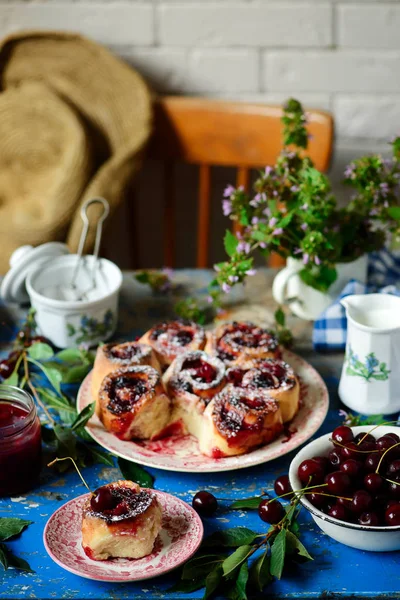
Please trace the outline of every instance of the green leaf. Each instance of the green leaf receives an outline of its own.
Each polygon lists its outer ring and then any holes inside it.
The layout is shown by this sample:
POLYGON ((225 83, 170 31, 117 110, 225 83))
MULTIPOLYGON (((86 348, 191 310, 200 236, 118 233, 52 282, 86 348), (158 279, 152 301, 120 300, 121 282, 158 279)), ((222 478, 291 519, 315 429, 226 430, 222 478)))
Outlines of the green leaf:
POLYGON ((261 496, 257 497, 253 497, 235 501, 230 507, 230 508, 235 509, 258 509, 258 507, 260 503, 264 498, 261 496))
POLYGON ((298 555, 303 557, 307 560, 313 560, 313 559, 306 549, 302 543, 295 534, 290 531, 287 531, 286 536, 286 554, 292 554, 296 552, 298 553, 298 555))
POLYGON ((286 538, 287 530, 282 529, 276 537, 271 547, 271 558, 270 571, 272 575, 279 579, 281 578, 285 560, 286 544, 286 538))
POLYGON ((249 545, 243 545, 238 548, 228 557, 224 561, 222 565, 223 570, 225 577, 231 573, 240 565, 244 562, 249 555, 253 547, 249 545))
POLYGON ((49 368, 44 365, 33 358, 29 356, 28 361, 30 362, 39 368, 44 374, 57 392, 61 395, 60 384, 62 380, 62 376, 58 369, 53 368, 49 368))
POLYGON ((214 568, 222 563, 225 557, 219 554, 210 554, 197 557, 189 561, 184 566, 182 573, 182 579, 187 580, 191 580, 196 579, 207 576, 214 568))
POLYGON ((270 557, 267 550, 260 556, 257 559, 252 565, 250 571, 250 579, 249 581, 252 587, 261 592, 268 583, 272 582, 273 578, 270 572, 270 557))
POLYGON ((64 362, 73 364, 74 363, 79 362, 82 360, 81 351, 77 348, 67 348, 55 354, 54 358, 64 362))
POLYGON ((216 532, 210 535, 203 543, 203 547, 216 546, 218 545, 228 547, 236 547, 252 543, 258 536, 258 534, 248 528, 239 526, 240 527, 231 528, 216 532))
MULTIPOLYGON (((72 458, 76 458, 76 439, 73 433, 70 428, 59 424, 57 424, 52 427, 57 439, 57 455, 61 457, 71 456, 72 458)), ((65 467, 68 468, 68 465, 65 467)))
POLYGON ((68 384, 77 383, 81 383, 88 373, 91 367, 91 364, 83 364, 85 365, 80 365, 72 367, 64 371, 62 377, 62 383, 68 384))
POLYGON ((239 241, 237 237, 229 230, 226 230, 225 236, 224 239, 224 245, 226 252, 229 256, 233 256, 235 254, 239 241))
POLYGON ((72 423, 71 428, 74 431, 84 427, 93 415, 95 410, 95 402, 93 402, 86 406, 78 415, 74 422, 72 423))
POLYGON ((18 387, 19 379, 18 372, 18 368, 15 368, 12 374, 6 379, 1 383, 3 383, 7 385, 18 387))
POLYGON ((114 461, 112 455, 109 454, 101 451, 96 447, 94 446, 86 446, 87 449, 90 453, 95 462, 104 464, 108 466, 113 467, 114 465, 114 461))
POLYGON ((32 358, 38 360, 45 360, 54 356, 54 352, 52 348, 48 344, 40 342, 36 342, 31 345, 27 350, 28 355, 32 358))
POLYGON ((118 458, 118 465, 120 469, 122 474, 126 479, 138 483, 141 487, 153 488, 154 481, 154 477, 140 466, 133 462, 126 460, 122 458, 118 458))
POLYGON ((7 570, 9 565, 8 556, 6 551, 6 547, 5 545, 0 543, 0 564, 3 566, 4 570, 7 570))
POLYGON ((4 541, 18 535, 28 526, 34 522, 18 518, 5 518, 0 518, 0 541, 4 541))
POLYGON ((206 586, 204 597, 203 595, 203 600, 206 600, 215 592, 223 578, 223 570, 220 564, 214 568, 207 576, 205 582, 205 588, 206 586))
POLYGON ((32 573, 34 572, 31 568, 28 562, 21 558, 14 555, 7 547, 3 547, 4 551, 6 555, 8 562, 8 567, 13 567, 18 570, 32 573))
POLYGON ((391 206, 393 207, 389 207, 387 213, 388 211, 389 216, 395 220, 396 220, 400 221, 400 207, 396 206, 391 206))
POLYGON ((247 600, 246 588, 248 580, 249 574, 248 564, 247 561, 242 564, 236 581, 237 599, 240 600, 247 600))
POLYGON ((49 406, 59 411, 64 411, 76 415, 76 411, 74 407, 70 405, 69 401, 65 396, 61 395, 56 395, 51 389, 45 388, 37 387, 36 390, 39 395, 44 402, 49 406))
POLYGON ((285 321, 286 319, 284 311, 280 308, 279 308, 275 311, 274 316, 275 320, 281 327, 285 326, 285 321))
POLYGON ((42 424, 41 427, 41 433, 42 439, 44 443, 51 443, 55 441, 56 437, 54 432, 53 429, 48 427, 48 426, 42 424))

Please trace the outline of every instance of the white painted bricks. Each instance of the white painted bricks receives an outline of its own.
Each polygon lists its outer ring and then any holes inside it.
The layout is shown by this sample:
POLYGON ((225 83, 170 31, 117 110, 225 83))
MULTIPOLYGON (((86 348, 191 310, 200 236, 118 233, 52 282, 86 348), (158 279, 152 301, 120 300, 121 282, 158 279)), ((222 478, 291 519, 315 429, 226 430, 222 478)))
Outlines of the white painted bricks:
POLYGON ((338 6, 338 42, 340 46, 355 48, 400 49, 400 3, 392 4, 383 1, 378 4, 370 5, 366 5, 361 3, 338 6))

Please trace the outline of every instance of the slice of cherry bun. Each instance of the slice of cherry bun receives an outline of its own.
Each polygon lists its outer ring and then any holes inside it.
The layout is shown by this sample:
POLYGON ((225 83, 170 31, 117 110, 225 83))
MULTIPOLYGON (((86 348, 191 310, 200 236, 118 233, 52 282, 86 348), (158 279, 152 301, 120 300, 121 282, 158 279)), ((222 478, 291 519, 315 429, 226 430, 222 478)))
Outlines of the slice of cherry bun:
POLYGON ((101 384, 99 394, 99 401, 100 417, 106 429, 124 440, 139 439, 151 439, 157 436, 166 426, 170 417, 170 400, 166 394, 162 383, 160 373, 150 366, 135 366, 116 370, 105 377, 101 384))
POLYGON ((237 387, 248 389, 262 389, 267 391, 279 404, 282 415, 282 420, 285 423, 293 419, 299 408, 300 388, 299 381, 292 367, 282 360, 266 359, 251 360, 243 361, 239 364, 227 370, 227 381, 237 387))
POLYGON ((200 451, 205 455, 215 458, 244 454, 258 446, 269 443, 277 437, 283 430, 283 425, 281 413, 278 403, 272 398, 266 390, 260 389, 245 389, 228 384, 208 405, 204 412, 204 423, 199 442, 200 451))
POLYGON ((171 364, 176 357, 190 350, 200 350, 204 348, 206 340, 204 329, 192 321, 181 320, 160 323, 153 327, 142 336, 139 341, 142 343, 150 345, 154 350, 161 365, 164 370, 171 364))
POLYGON ((176 358, 162 378, 168 394, 172 401, 172 412, 171 423, 175 425, 181 423, 183 433, 190 433, 198 437, 202 426, 202 417, 205 407, 216 394, 222 390, 226 382, 224 363, 216 357, 209 356, 204 352, 199 350, 186 353, 176 358))
POLYGON ((97 350, 92 373, 91 388, 93 398, 96 402, 96 412, 98 412, 98 395, 101 383, 105 377, 112 372, 122 368, 139 365, 148 365, 161 372, 160 365, 153 350, 150 346, 136 342, 125 342, 123 343, 114 343, 104 344, 98 347, 97 350))
POLYGON ((280 358, 280 350, 278 342, 273 333, 267 329, 258 326, 248 321, 236 322, 226 323, 219 326, 212 332, 207 335, 207 341, 205 349, 207 353, 216 355, 228 365, 234 365, 244 359, 271 358, 280 358))
POLYGON ((110 558, 141 558, 151 553, 162 523, 162 510, 155 494, 149 490, 140 488, 135 482, 120 480, 100 487, 87 499, 83 507, 82 520, 82 545, 86 555, 95 560, 106 560, 110 558))

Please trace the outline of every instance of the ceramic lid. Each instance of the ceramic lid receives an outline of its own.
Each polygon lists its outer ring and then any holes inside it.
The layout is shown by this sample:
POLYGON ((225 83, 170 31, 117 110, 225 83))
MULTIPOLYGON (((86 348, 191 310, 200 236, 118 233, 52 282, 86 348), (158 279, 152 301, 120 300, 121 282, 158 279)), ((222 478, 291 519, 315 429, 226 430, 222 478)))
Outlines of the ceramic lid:
POLYGON ((23 303, 30 301, 25 285, 25 281, 27 276, 31 271, 36 270, 39 266, 52 259, 64 255, 69 254, 69 250, 66 244, 58 242, 49 242, 36 247, 27 245, 17 248, 11 256, 10 261, 10 269, 4 277, 1 284, 0 291, 2 297, 6 302, 23 303))

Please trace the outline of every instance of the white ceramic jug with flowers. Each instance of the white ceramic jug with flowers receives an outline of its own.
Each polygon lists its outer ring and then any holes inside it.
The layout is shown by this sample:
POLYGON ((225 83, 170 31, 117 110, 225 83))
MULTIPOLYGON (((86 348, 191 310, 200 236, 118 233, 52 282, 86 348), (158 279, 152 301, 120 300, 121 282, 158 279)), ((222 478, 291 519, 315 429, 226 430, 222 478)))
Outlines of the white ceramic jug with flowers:
POLYGON ((346 309, 348 327, 347 332, 346 353, 339 386, 339 395, 343 403, 352 410, 368 415, 377 414, 391 414, 400 410, 400 297, 387 294, 369 294, 365 295, 352 295, 344 298, 340 301, 346 309))

